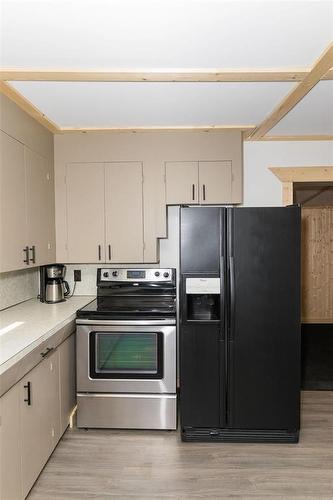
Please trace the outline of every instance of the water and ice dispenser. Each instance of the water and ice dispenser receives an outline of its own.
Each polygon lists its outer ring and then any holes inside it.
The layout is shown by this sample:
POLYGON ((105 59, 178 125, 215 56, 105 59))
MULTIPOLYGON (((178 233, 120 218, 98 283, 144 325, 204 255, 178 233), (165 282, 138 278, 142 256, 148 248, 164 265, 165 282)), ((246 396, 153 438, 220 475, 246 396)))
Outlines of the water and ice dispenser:
POLYGON ((187 315, 187 321, 205 321, 220 320, 220 278, 202 277, 187 277, 185 283, 185 295, 187 315))

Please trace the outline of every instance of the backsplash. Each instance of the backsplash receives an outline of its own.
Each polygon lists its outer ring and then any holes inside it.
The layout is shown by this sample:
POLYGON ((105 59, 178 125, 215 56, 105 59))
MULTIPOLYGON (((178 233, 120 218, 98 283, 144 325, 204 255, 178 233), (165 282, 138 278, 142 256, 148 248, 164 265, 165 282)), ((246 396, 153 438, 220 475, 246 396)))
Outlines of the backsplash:
POLYGON ((7 308, 16 304, 32 298, 37 297, 39 286, 39 275, 38 268, 34 268, 32 269, 26 269, 18 271, 8 272, 0 274, 0 310, 7 308))

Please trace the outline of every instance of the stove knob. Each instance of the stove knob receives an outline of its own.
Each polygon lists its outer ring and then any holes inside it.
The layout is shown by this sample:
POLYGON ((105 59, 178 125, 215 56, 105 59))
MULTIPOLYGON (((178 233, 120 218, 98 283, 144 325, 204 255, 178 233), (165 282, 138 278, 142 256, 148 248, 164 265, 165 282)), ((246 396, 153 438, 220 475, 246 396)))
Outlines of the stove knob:
POLYGON ((108 272, 104 272, 103 275, 103 277, 108 278, 109 277, 109 273, 108 272))
POLYGON ((154 273, 156 277, 159 277, 160 276, 160 272, 157 271, 154 273))
POLYGON ((118 272, 117 271, 113 271, 112 274, 113 277, 117 277, 118 276, 118 272))
POLYGON ((169 276, 169 273, 168 272, 164 272, 163 276, 166 278, 170 277, 169 276))

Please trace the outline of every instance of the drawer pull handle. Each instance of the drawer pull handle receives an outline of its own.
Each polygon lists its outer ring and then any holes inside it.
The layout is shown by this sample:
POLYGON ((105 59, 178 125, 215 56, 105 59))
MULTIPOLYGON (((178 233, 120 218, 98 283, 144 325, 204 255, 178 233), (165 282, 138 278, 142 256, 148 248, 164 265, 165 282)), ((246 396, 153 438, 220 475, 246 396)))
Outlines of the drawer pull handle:
POLYGON ((195 184, 192 184, 192 201, 196 200, 195 199, 195 184))
POLYGON ((24 388, 27 389, 27 398, 24 399, 24 402, 27 402, 27 405, 30 406, 31 406, 31 383, 29 380, 25 386, 24 384, 24 388))
POLYGON ((54 349, 54 347, 47 347, 45 351, 41 353, 42 358, 46 358, 54 349))
POLYGON ((101 245, 98 245, 98 259, 101 260, 101 245))

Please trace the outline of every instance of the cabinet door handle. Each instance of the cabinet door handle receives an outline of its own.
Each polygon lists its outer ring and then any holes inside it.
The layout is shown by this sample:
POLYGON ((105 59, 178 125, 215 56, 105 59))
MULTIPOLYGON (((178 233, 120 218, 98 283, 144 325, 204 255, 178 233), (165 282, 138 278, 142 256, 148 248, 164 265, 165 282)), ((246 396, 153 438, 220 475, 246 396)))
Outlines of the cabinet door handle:
POLYGON ((23 250, 23 251, 25 254, 25 259, 22 261, 25 263, 28 265, 29 265, 29 246, 26 246, 23 250))
POLYGON ((195 198, 195 184, 192 184, 192 199, 194 202, 195 198))
POLYGON ((111 246, 109 243, 108 248, 108 252, 109 260, 111 260, 111 246))
POLYGON ((205 202, 206 198, 206 187, 204 183, 203 185, 203 199, 205 202))
POLYGON ((28 249, 32 252, 32 257, 29 259, 31 263, 36 263, 36 248, 34 244, 33 246, 28 249))
POLYGON ((98 259, 101 260, 101 245, 98 245, 98 259))
POLYGON ((24 399, 24 402, 27 402, 27 405, 30 406, 31 406, 31 383, 29 380, 25 386, 24 384, 24 388, 27 389, 27 398, 24 399))

